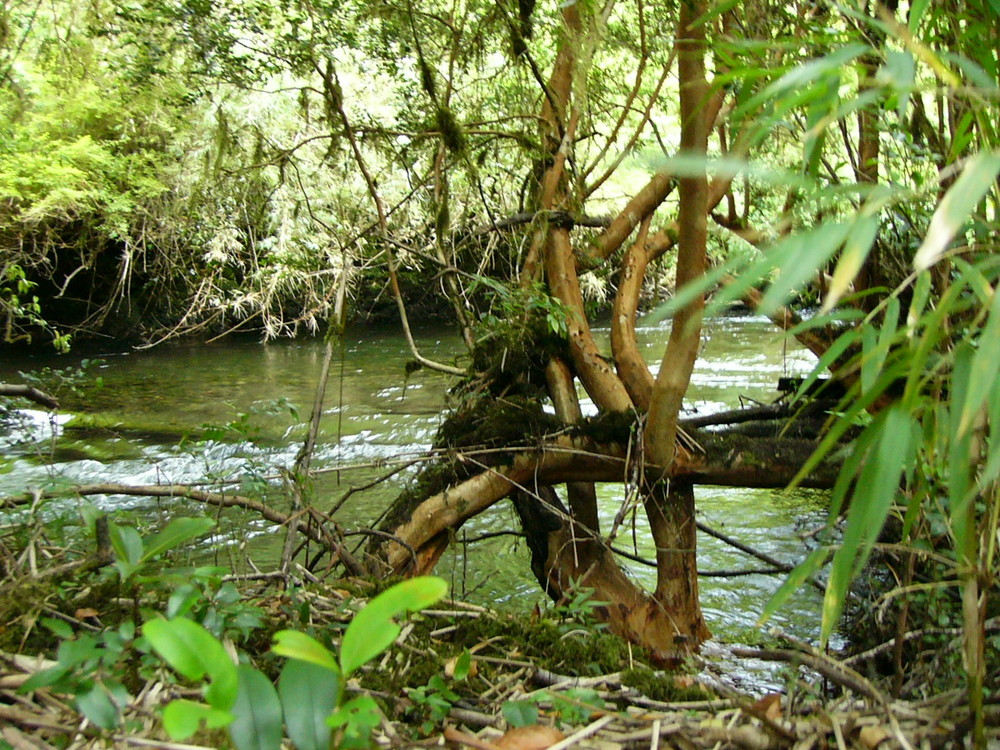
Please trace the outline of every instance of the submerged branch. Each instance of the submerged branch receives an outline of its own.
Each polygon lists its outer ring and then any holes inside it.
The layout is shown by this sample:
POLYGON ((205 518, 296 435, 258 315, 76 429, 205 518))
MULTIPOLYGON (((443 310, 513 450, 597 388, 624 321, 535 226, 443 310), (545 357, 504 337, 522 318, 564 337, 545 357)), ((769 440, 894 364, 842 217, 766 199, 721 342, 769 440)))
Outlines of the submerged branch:
POLYGON ((19 397, 24 398, 48 409, 55 410, 59 408, 59 403, 56 398, 38 389, 31 386, 19 384, 8 384, 0 383, 0 397, 19 397))

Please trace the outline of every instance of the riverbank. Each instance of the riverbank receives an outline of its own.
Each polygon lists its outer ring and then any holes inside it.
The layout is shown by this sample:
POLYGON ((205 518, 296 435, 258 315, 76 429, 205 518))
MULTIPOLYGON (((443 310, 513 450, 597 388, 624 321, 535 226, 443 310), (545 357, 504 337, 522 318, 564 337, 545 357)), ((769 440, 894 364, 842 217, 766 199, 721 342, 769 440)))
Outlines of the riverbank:
MULTIPOLYGON (((348 684, 350 697, 368 696, 378 711, 365 747, 536 748, 791 748, 814 747, 945 747, 961 742, 969 727, 962 695, 954 692, 918 700, 894 700, 884 686, 863 676, 865 662, 847 662, 778 636, 753 646, 710 643, 679 670, 664 671, 649 663, 644 653, 601 631, 584 596, 520 619, 458 601, 446 600, 407 618, 389 650, 362 668, 348 684)), ((171 750, 231 747, 226 731, 203 728, 178 743, 163 726, 163 707, 179 697, 200 700, 198 684, 171 670, 129 625, 138 603, 148 619, 157 606, 176 607, 176 593, 164 599, 147 587, 140 602, 110 595, 99 608, 71 605, 93 603, 100 571, 79 575, 71 576, 78 588, 75 598, 59 603, 42 596, 22 652, 0 651, 0 735, 11 748, 157 747, 171 750)), ((221 575, 215 581, 214 609, 197 601, 187 615, 219 636, 232 655, 275 680, 282 663, 271 650, 273 633, 286 628, 311 633, 335 653, 342 647, 343 633, 374 590, 360 581, 324 579, 301 569, 287 574, 274 570, 236 579, 221 575)), ((20 592, 68 581, 52 566, 20 578, 20 592)), ((277 747, 261 739, 238 747, 277 747)), ((995 742, 998 711, 988 712, 995 742)), ((9 582, 0 597, 13 593, 9 582)))

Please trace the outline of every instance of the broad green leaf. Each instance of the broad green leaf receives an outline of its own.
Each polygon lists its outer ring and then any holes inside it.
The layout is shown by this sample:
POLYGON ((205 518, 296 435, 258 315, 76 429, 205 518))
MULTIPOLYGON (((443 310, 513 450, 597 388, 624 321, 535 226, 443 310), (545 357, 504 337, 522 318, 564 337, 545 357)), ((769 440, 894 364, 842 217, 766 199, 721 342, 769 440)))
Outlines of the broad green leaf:
POLYGON ((143 555, 143 543, 141 537, 135 528, 111 523, 109 527, 109 536, 112 547, 119 561, 126 563, 133 567, 138 565, 143 555))
POLYGON ((277 693, 271 681, 260 671, 248 665, 240 665, 237 669, 238 695, 232 710, 235 719, 228 725, 230 736, 237 750, 280 750, 283 735, 282 728, 282 706, 277 693))
POLYGON ((502 704, 501 708, 503 716, 510 727, 520 727, 532 725, 537 723, 539 711, 537 704, 531 701, 525 700, 518 701, 507 701, 502 704))
POLYGON ((766 604, 757 621, 758 626, 764 625, 789 598, 794 593, 825 564, 831 553, 830 548, 821 547, 814 550, 790 572, 786 579, 772 595, 766 604))
POLYGON ((869 253, 878 231, 878 219, 873 216, 864 216, 857 220, 851 228, 845 242, 843 251, 839 259, 828 288, 828 292, 821 309, 821 313, 829 312, 848 290, 855 279, 869 253))
POLYGON ((340 662, 345 679, 356 669, 378 655, 392 644, 400 632, 400 628, 392 619, 408 611, 414 611, 427 607, 441 599, 447 591, 447 583, 441 578, 426 576, 402 581, 371 600, 355 617, 345 632, 341 646, 340 662))
POLYGON ((326 722, 339 701, 341 689, 339 677, 332 675, 330 670, 306 661, 291 659, 285 664, 279 679, 278 690, 283 708, 288 737, 298 750, 328 750, 330 743, 331 728, 326 722))
POLYGON ((233 720, 233 715, 228 711, 220 709, 204 704, 185 699, 177 699, 168 704, 163 711, 163 725, 165 730, 173 740, 182 741, 191 737, 199 728, 202 722, 210 729, 217 729, 225 726, 233 720))
POLYGON ((119 710, 104 686, 99 683, 95 683, 91 690, 77 695, 75 701, 78 708, 93 724, 103 729, 110 730, 118 726, 119 720, 119 710))
POLYGON ((141 561, 147 561, 192 539, 202 535, 215 526, 215 521, 206 517, 183 517, 174 519, 168 523, 166 527, 147 541, 145 553, 141 556, 141 561))
POLYGON ((465 679, 468 675, 472 665, 471 654, 468 649, 463 649, 462 653, 460 654, 455 663, 454 671, 453 675, 455 680, 461 681, 465 679))
POLYGON ((47 618, 41 618, 40 622, 60 639, 68 639, 73 637, 74 632, 71 626, 63 620, 55 618, 47 618))
POLYGON ((213 707, 225 710, 231 708, 236 699, 238 689, 236 668, 223 646, 210 632, 200 625, 183 617, 172 620, 151 620, 144 625, 143 634, 157 653, 173 668, 189 680, 198 681, 207 675, 211 682, 204 694, 206 699, 213 707))
POLYGON ((934 213, 922 244, 914 258, 913 265, 916 271, 925 270, 938 261, 978 203, 994 183, 1000 168, 1000 152, 981 152, 970 158, 961 174, 942 199, 934 213))
POLYGON ((271 649, 273 653, 290 658, 296 659, 322 667, 335 673, 340 676, 341 670, 333 654, 314 638, 298 631, 285 630, 277 632, 274 636, 274 642, 271 649))

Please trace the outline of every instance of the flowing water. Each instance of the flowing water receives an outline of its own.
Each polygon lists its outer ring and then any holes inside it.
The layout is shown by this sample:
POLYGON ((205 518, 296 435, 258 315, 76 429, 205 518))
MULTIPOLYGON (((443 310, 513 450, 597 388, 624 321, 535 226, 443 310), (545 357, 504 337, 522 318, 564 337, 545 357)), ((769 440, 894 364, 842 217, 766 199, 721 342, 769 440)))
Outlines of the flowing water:
MULTIPOLYGON (((292 465, 304 435, 324 350, 319 341, 231 342, 163 347, 143 352, 105 354, 87 369, 79 393, 62 393, 63 414, 51 421, 38 412, 24 412, 23 424, 0 434, 6 463, 0 463, 0 496, 23 492, 30 487, 105 482, 140 484, 191 482, 213 478, 242 493, 265 489, 276 504, 282 503, 280 471, 292 465)), ((404 365, 411 358, 403 338, 395 332, 350 330, 331 372, 319 445, 312 466, 323 471, 314 484, 315 503, 327 510, 351 488, 398 470, 400 459, 415 458, 430 445, 446 401, 447 379, 424 370, 404 377, 404 365)), ((686 408, 697 415, 734 408, 747 400, 773 401, 778 376, 807 373, 815 358, 781 336, 763 317, 721 317, 709 321, 686 408)), ((803 535, 825 518, 823 493, 698 487, 696 493, 700 521, 786 562, 796 562, 804 555, 803 535)), ((514 535, 501 535, 452 548, 437 571, 450 579, 456 593, 486 605, 526 609, 543 598, 528 569, 528 552, 514 535)), ((736 638, 755 622, 767 598, 781 582, 781 576, 703 577, 702 600, 709 627, 720 637, 736 638)), ((223 515, 211 554, 242 567, 248 556, 262 568, 278 559, 283 537, 251 514, 233 511, 223 515)), ((335 517, 346 530, 370 526, 415 470, 411 466, 370 490, 350 495, 335 517)), ((149 519, 203 510, 189 501, 96 495, 85 501, 114 513, 130 512, 149 519)), ((699 534, 699 568, 705 572, 765 567, 709 536, 699 534)), ((818 620, 819 594, 806 588, 776 619, 776 623, 801 636, 811 636, 818 620)), ((510 504, 503 501, 462 528, 459 541, 518 527, 510 504)), ((0 361, 0 382, 19 382, 18 371, 77 366, 80 355, 0 361)), ((424 331, 418 341, 424 355, 444 362, 462 356, 460 340, 450 333, 424 331)), ((641 511, 616 541, 645 557, 654 556, 641 511)), ((640 328, 640 340, 651 363, 659 358, 669 330, 665 325, 640 328)), ((599 490, 603 525, 610 525, 622 502, 620 485, 606 485, 599 490)), ((50 503, 43 511, 63 523, 73 523, 79 500, 50 503)), ((648 584, 654 581, 653 569, 633 563, 633 573, 648 584)))

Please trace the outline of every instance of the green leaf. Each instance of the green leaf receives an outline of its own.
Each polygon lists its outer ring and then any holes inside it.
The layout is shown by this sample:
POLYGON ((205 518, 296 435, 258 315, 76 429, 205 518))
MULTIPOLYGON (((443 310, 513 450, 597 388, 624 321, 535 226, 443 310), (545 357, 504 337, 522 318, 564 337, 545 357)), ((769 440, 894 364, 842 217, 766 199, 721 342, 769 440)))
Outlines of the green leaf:
POLYGON ((911 33, 916 33, 920 21, 930 4, 930 0, 914 0, 911 4, 908 20, 909 29, 911 33))
POLYGON ((792 235, 778 242, 765 253, 774 268, 780 269, 779 275, 765 293, 758 307, 762 314, 770 314, 786 301, 789 296, 814 277, 844 241, 850 229, 850 224, 829 221, 809 231, 792 235))
POLYGON ((817 571, 825 565, 830 556, 830 549, 826 547, 819 547, 808 554, 809 555, 792 570, 778 588, 767 601, 757 620, 757 626, 762 625, 772 618, 777 611, 787 602, 789 597, 801 588, 804 583, 815 575, 817 571))
POLYGON ((916 271, 925 270, 938 261, 977 204, 994 183, 1000 168, 1000 152, 981 152, 970 158, 961 174, 942 199, 934 213, 924 239, 913 260, 913 265, 916 271))
POLYGON ((173 740, 186 740, 198 731, 200 725, 203 721, 208 729, 217 729, 225 726, 233 720, 233 715, 228 711, 211 707, 211 706, 185 699, 177 699, 168 704, 163 711, 163 725, 165 730, 173 740))
POLYGON ((978 339, 978 349, 972 361, 968 384, 962 404, 960 421, 957 434, 963 435, 970 430, 977 413, 988 396, 991 387, 1000 375, 1000 292, 995 291, 990 309, 988 320, 978 339))
POLYGON ((861 44, 851 44, 837 50, 826 56, 807 62, 792 69, 752 98, 736 112, 736 116, 741 116, 757 108, 768 101, 794 91, 808 89, 811 83, 831 73, 836 73, 849 62, 868 51, 869 46, 861 44))
POLYGON ((864 216, 857 220, 851 228, 829 285, 827 295, 821 309, 821 313, 829 312, 847 291, 855 279, 869 253, 878 231, 878 219, 874 216, 864 216))
POLYGON ((400 627, 393 622, 394 618, 408 611, 414 611, 427 607, 441 599, 447 591, 447 583, 441 578, 425 576, 402 581, 371 600, 355 617, 345 632, 341 646, 340 662, 345 679, 356 669, 378 655, 392 644, 400 632, 400 627))
POLYGON ((333 672, 339 677, 341 673, 340 667, 333 654, 325 647, 315 639, 301 632, 289 630, 278 631, 274 636, 274 643, 271 649, 273 653, 290 658, 296 659, 316 665, 333 672))
POLYGON ((868 430, 877 436, 877 444, 867 456, 859 477, 840 548, 835 552, 823 605, 821 632, 821 643, 825 646, 841 614, 850 582, 867 560, 873 545, 897 496, 901 477, 911 458, 915 424, 913 416, 901 404, 896 404, 878 416, 868 430))
POLYGON ((472 663, 470 650, 464 648, 462 652, 456 660, 453 674, 455 680, 459 681, 463 680, 468 676, 472 663))
POLYGON ((57 636, 62 639, 68 639, 73 637, 74 632, 71 626, 63 620, 55 618, 41 618, 40 622, 57 636))
POLYGON ((830 369, 839 359, 847 349, 855 344, 861 334, 855 329, 850 329, 836 339, 822 355, 815 366, 806 377, 798 388, 795 398, 798 399, 808 393, 811 386, 819 377, 830 369))
POLYGON ((950 411, 949 440, 947 441, 949 514, 952 532, 955 539, 955 548, 960 557, 965 549, 969 534, 967 514, 968 504, 974 500, 974 492, 970 492, 972 479, 971 472, 976 471, 971 461, 972 431, 963 429, 962 410, 957 405, 969 402, 969 392, 972 385, 975 352, 971 343, 967 341, 956 349, 953 358, 951 385, 952 407, 950 411))
POLYGON ((378 705, 370 695, 364 694, 357 696, 338 708, 327 720, 328 725, 334 728, 344 726, 344 733, 339 746, 345 748, 367 748, 371 746, 370 739, 372 729, 378 726, 381 722, 381 714, 378 705))
POLYGON ((151 620, 144 625, 143 634, 153 648, 173 668, 189 680, 198 681, 207 675, 211 681, 204 694, 207 701, 215 708, 226 710, 231 708, 235 702, 238 690, 236 667, 220 642, 204 627, 192 621, 182 618, 171 620, 151 620))
POLYGON ((282 738, 282 706, 277 693, 271 681, 260 671, 248 665, 240 665, 237 669, 238 695, 233 708, 234 719, 229 725, 230 736, 238 750, 280 750, 282 738))
POLYGON ((332 676, 329 669, 306 661, 291 659, 285 664, 279 679, 278 690, 284 712, 288 736, 298 750, 328 750, 330 743, 331 728, 326 721, 338 703, 341 692, 340 678, 332 676))
POLYGON ((111 522, 109 526, 109 535, 111 544, 117 559, 116 564, 122 579, 128 579, 138 568, 143 552, 143 542, 136 529, 129 527, 123 527, 111 522))
POLYGON ((93 724, 108 731, 115 728, 119 725, 119 710, 102 684, 96 683, 90 691, 76 695, 75 701, 78 708, 93 724))
POLYGON ((192 539, 202 535, 215 526, 215 521, 206 517, 182 517, 174 519, 168 523, 166 527, 147 541, 146 549, 141 558, 142 563, 147 561, 192 539))
POLYGON ((776 591, 772 594, 761 613, 757 622, 758 627, 765 624, 788 599, 794 593, 826 563, 831 553, 830 549, 826 547, 821 547, 814 550, 800 563, 792 570, 776 591))
POLYGON ((502 713, 509 726, 514 727, 519 727, 532 725, 537 723, 539 711, 537 704, 533 702, 525 700, 519 701, 508 701, 503 703, 501 707, 502 713))

